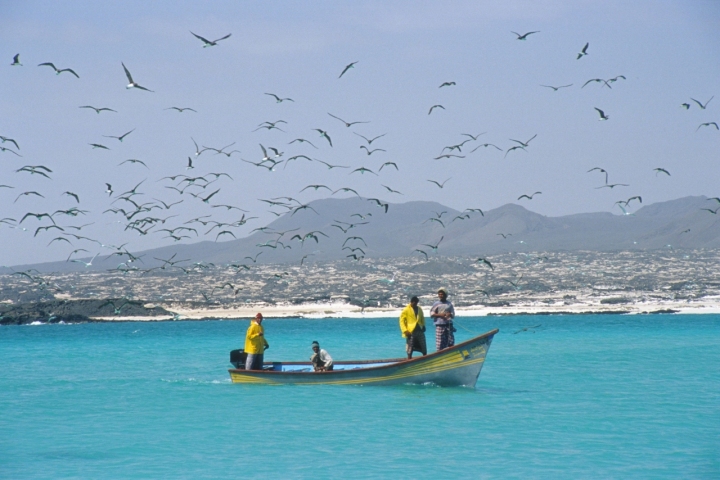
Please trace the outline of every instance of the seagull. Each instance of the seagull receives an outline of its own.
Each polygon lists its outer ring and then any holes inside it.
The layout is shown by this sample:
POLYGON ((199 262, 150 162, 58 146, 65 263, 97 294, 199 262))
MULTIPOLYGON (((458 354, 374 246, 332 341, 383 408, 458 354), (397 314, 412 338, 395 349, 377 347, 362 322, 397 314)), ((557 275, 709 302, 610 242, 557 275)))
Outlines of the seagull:
POLYGON ((698 131, 701 127, 706 126, 713 126, 717 129, 720 130, 720 128, 716 122, 707 122, 699 125, 699 127, 695 130, 698 131))
POLYGON ((359 197, 360 197, 359 193, 355 190, 351 188, 346 187, 342 187, 334 191, 332 194, 333 195, 336 193, 341 191, 346 192, 351 192, 355 194, 359 197))
POLYGON ((85 105, 87 106, 81 106, 77 108, 93 109, 98 114, 102 111, 108 111, 117 113, 116 111, 110 108, 104 107, 97 108, 89 105, 85 105))
POLYGON ((62 195, 72 196, 77 201, 75 202, 80 203, 79 197, 78 195, 74 193, 69 191, 65 191, 62 195))
POLYGON ((276 103, 281 103, 284 101, 289 101, 293 102, 295 101, 291 98, 281 98, 277 95, 272 93, 263 93, 266 95, 274 97, 276 101, 276 103))
POLYGON ((370 150, 364 145, 362 145, 358 148, 363 149, 365 149, 367 153, 368 156, 377 151, 387 152, 386 151, 386 150, 380 148, 372 149, 374 150, 370 150))
POLYGON ((427 180, 425 181, 436 184, 440 189, 444 188, 445 183, 453 177, 451 177, 440 183, 434 180, 427 180))
POLYGON ((344 68, 338 78, 338 79, 342 77, 349 69, 354 68, 355 64, 356 64, 359 62, 357 61, 354 62, 353 62, 344 67, 344 68))
POLYGON ((17 53, 13 58, 13 64, 12 62, 11 66, 23 66, 21 62, 20 64, 19 55, 21 54, 17 53))
POLYGON ((475 152, 477 150, 482 147, 486 148, 489 146, 491 146, 495 148, 500 151, 502 151, 503 150, 499 147, 493 144, 489 143, 484 143, 486 144, 482 144, 477 147, 470 152, 471 153, 475 152))
POLYGON ((316 149, 319 149, 311 142, 303 138, 297 138, 287 143, 290 144, 297 142, 303 143, 307 143, 316 149))
POLYGON ((525 151, 525 147, 521 145, 517 145, 508 149, 505 154, 505 158, 511 151, 518 149, 521 149, 525 151))
POLYGON ((483 132, 474 136, 470 134, 464 133, 460 134, 463 136, 466 136, 471 138, 474 141, 478 141, 476 140, 480 137, 479 136, 483 135, 488 132, 483 132))
POLYGON ((112 195, 113 192, 112 187, 109 183, 105 183, 106 187, 107 187, 106 192, 109 196, 112 195))
POLYGON ((660 172, 664 173, 669 176, 670 176, 670 174, 666 169, 660 168, 655 168, 654 171, 656 171, 656 177, 660 172))
POLYGON ((700 210, 704 210, 709 212, 713 214, 717 214, 720 209, 720 207, 719 207, 714 210, 710 209, 708 209, 704 208, 700 210))
POLYGON ((193 169, 194 167, 192 163, 192 159, 189 155, 188 158, 188 164, 186 168, 186 170, 193 169))
POLYGON ((126 67, 122 61, 121 64, 122 65, 129 82, 125 89, 136 88, 150 92, 154 92, 153 91, 141 86, 134 81, 129 71, 126 67))
POLYGON ((433 158, 435 159, 433 160, 437 160, 445 158, 465 158, 465 156, 450 154, 443 154, 433 158))
POLYGON ((122 142, 124 138, 135 130, 135 128, 130 131, 127 132, 120 136, 107 136, 103 135, 103 137, 108 138, 114 138, 122 142))
POLYGON ((88 144, 90 145, 94 148, 92 149, 98 149, 96 148, 110 150, 109 148, 101 144, 92 143, 88 144))
POLYGON ((574 84, 567 84, 569 85, 564 85, 556 87, 555 86, 547 85, 540 85, 540 86, 553 89, 555 91, 557 91, 562 88, 566 88, 571 86, 574 84))
POLYGON ((424 251, 419 249, 415 249, 414 252, 418 252, 424 255, 426 259, 426 262, 429 259, 427 253, 424 251))
POLYGON ((495 235, 497 235, 502 236, 504 240, 505 239, 510 236, 512 236, 512 234, 510 233, 507 234, 499 233, 495 235))
POLYGON ((537 31, 533 31, 522 34, 522 35, 516 32, 511 31, 511 33, 515 34, 517 36, 517 40, 520 40, 525 41, 528 36, 532 34, 539 33, 541 32, 537 31))
POLYGON ((604 111, 598 108, 594 107, 594 109, 598 112, 600 117, 599 120, 601 121, 608 120, 609 117, 604 113, 604 111))
POLYGON ((371 170, 364 167, 359 167, 351 172, 350 174, 357 172, 359 172, 362 174, 364 174, 366 172, 372 173, 372 174, 377 176, 377 174, 371 170))
POLYGON ((206 39, 190 31, 191 34, 200 40, 204 43, 203 48, 212 47, 212 46, 216 46, 219 41, 229 38, 232 34, 228 34, 223 37, 220 38, 212 41, 206 39))
POLYGON ((400 170, 395 162, 386 162, 380 166, 379 171, 382 171, 383 167, 388 166, 394 166, 398 172, 400 170))
POLYGON ((314 130, 319 132, 321 137, 324 137, 329 143, 331 147, 333 146, 332 143, 331 139, 327 133, 326 131, 319 129, 314 129, 314 130))
POLYGON ((24 192, 18 195, 13 203, 16 203, 18 199, 22 196, 34 195, 42 198, 46 198, 44 196, 37 192, 33 191, 26 191, 28 192, 24 192))
POLYGON ((538 136, 537 135, 536 133, 535 135, 525 142, 523 142, 518 140, 510 139, 510 140, 515 142, 519 144, 523 147, 528 147, 529 142, 538 136))
POLYGON ((14 151, 8 148, 0 146, 0 151, 8 151, 16 155, 17 156, 21 157, 23 156, 14 151))
POLYGON ((197 113, 197 111, 192 108, 188 107, 170 107, 165 109, 166 110, 175 110, 181 113, 187 110, 197 113))
POLYGON ((686 109, 686 110, 690 110, 689 109, 691 105, 688 103, 682 103, 681 106, 682 107, 686 109))
POLYGON ((91 262, 86 262, 79 260, 71 260, 71 262, 81 263, 85 265, 86 268, 92 266, 92 263, 99 254, 99 252, 95 254, 95 256, 89 261, 91 262))
POLYGON ((427 244, 422 244, 422 246, 426 246, 431 248, 434 252, 437 252, 439 245, 442 241, 444 238, 444 236, 441 236, 441 238, 437 243, 433 245, 427 244))
POLYGON ((387 189, 390 193, 396 193, 401 195, 405 195, 400 192, 389 187, 385 185, 382 184, 380 185, 387 189))
POLYGON ((435 108, 440 108, 444 110, 445 110, 445 107, 441 105, 437 104, 438 105, 433 105, 429 110, 428 115, 430 115, 435 108))
POLYGON ((133 163, 139 163, 141 164, 147 168, 149 168, 143 161, 136 159, 128 159, 117 165, 119 166, 123 164, 128 162, 133 163))
POLYGON ((714 97, 713 95, 705 104, 703 104, 695 99, 691 98, 691 100, 698 104, 699 107, 704 110, 710 102, 714 97))
POLYGON ((14 139, 7 137, 1 136, 0 134, 0 141, 3 143, 8 142, 13 143, 18 150, 20 149, 19 145, 18 144, 14 139))
POLYGON ((44 172, 53 173, 50 169, 41 165, 37 166, 31 166, 27 165, 15 171, 18 172, 28 172, 32 175, 33 174, 39 174, 49 179, 52 179, 44 172), (44 170, 45 172, 41 171, 44 170))
POLYGON ((606 86, 609 88, 612 88, 606 80, 598 78, 594 78, 596 79, 591 79, 586 82, 585 83, 581 88, 583 88, 588 84, 592 82, 601 82, 606 86))
POLYGON ((585 44, 586 45, 582 48, 581 52, 578 53, 577 60, 578 60, 589 53, 586 52, 589 46, 589 42, 585 44))
POLYGON ((67 72, 71 73, 78 78, 80 78, 78 74, 76 72, 69 68, 61 69, 56 68, 54 64, 49 62, 45 62, 38 65, 39 66, 48 66, 54 69, 56 73, 56 75, 58 75, 63 72, 67 71, 67 72))
POLYGON ((347 122, 340 118, 332 114, 328 113, 328 115, 340 121, 345 124, 345 126, 349 128, 351 126, 355 124, 360 124, 371 123, 368 121, 363 121, 347 122))
POLYGON ((630 186, 627 184, 607 184, 600 187, 596 187, 596 189, 607 188, 613 189, 614 187, 619 186, 630 186))
POLYGON ((601 173, 605 173, 605 184, 607 184, 608 180, 608 172, 602 168, 598 167, 595 167, 591 169, 586 172, 589 173, 596 170, 600 171, 601 173))
POLYGON ((518 201, 519 200, 523 198, 526 198, 530 200, 532 200, 534 196, 538 194, 542 194, 543 193, 539 191, 535 191, 532 195, 527 195, 525 194, 518 197, 518 201))
POLYGON ((456 82, 452 81, 448 82, 445 82, 441 84, 438 88, 442 88, 448 86, 455 86, 456 84, 456 82))
MULTIPOLYGON (((538 328, 542 326, 540 323, 539 325, 524 327, 519 330, 514 332, 514 334, 517 334, 522 332, 529 331, 532 329, 538 328)), ((532 333, 535 333, 533 330, 532 333)))
POLYGON ((378 199, 376 198, 369 198, 366 200, 376 203, 376 206, 380 208, 384 208, 385 213, 387 213, 389 208, 389 204, 388 203, 384 203, 378 199))
POLYGON ((353 132, 356 135, 362 138, 370 145, 372 144, 372 142, 378 139, 387 135, 387 133, 377 136, 371 139, 369 139, 366 137, 357 133, 353 132))
POLYGON ((485 258, 480 257, 475 261, 480 262, 488 266, 494 271, 494 266, 485 258))

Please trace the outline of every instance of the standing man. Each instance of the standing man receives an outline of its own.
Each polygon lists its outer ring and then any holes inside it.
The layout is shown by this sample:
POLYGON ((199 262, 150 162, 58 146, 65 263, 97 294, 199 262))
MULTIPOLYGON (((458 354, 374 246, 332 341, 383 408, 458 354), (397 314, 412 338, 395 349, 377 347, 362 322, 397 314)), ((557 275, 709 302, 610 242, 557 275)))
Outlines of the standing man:
POLYGON ((333 366, 333 360, 326 350, 320 348, 318 341, 312 341, 311 347, 314 353, 311 355, 310 359, 315 371, 332 371, 334 367, 333 366))
POLYGON ((261 313, 257 313, 255 317, 252 321, 247 331, 244 350, 248 354, 247 357, 245 367, 246 370, 262 370, 263 366, 264 350, 270 347, 264 336, 264 329, 262 326, 263 317, 261 313))
POLYGON ((455 313, 452 303, 447 300, 447 291, 445 287, 438 289, 438 300, 432 306, 430 312, 436 327, 436 349, 439 351, 449 347, 454 346, 455 342, 454 335, 455 329, 453 325, 453 320, 455 313))
POLYGON ((426 340, 424 331, 426 331, 423 310, 418 306, 419 300, 417 296, 413 296, 408 304, 402 311, 399 319, 399 323, 402 335, 406 338, 406 351, 408 359, 412 358, 412 351, 419 351, 423 356, 427 354, 426 340))

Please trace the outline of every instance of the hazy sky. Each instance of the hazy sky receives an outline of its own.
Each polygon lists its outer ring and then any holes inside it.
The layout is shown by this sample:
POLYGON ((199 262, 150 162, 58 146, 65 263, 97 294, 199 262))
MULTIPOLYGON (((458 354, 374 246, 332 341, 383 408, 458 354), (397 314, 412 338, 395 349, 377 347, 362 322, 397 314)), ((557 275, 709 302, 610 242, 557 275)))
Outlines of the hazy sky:
MULTIPOLYGON (((221 203, 241 207, 257 218, 238 228, 226 227, 239 238, 276 218, 260 200, 289 195, 304 203, 331 195, 326 189, 299 191, 310 184, 355 188, 361 195, 396 202, 434 200, 460 210, 471 207, 488 210, 511 202, 550 216, 599 211, 622 212, 613 203, 640 194, 645 204, 691 195, 720 196, 720 131, 703 122, 720 122, 720 97, 701 109, 691 98, 704 103, 720 92, 720 3, 675 1, 337 2, 114 2, 25 2, 0 3, 0 135, 17 140, 19 151, 9 141, 0 145, 23 156, 0 150, 0 184, 15 188, 0 188, 0 217, 18 221, 28 212, 49 213, 76 207, 88 213, 74 217, 57 213, 53 220, 66 231, 136 251, 174 243, 161 228, 174 228, 201 214, 226 223, 240 219, 241 212, 210 206, 221 203), (135 202, 184 202, 133 217, 172 217, 143 235, 125 228, 130 220, 105 210, 115 207, 134 210, 130 204, 114 197, 144 180, 135 202), (283 151, 282 161, 299 154, 348 168, 329 169, 318 162, 297 159, 272 171, 242 161, 261 162, 260 144, 283 151), (210 172, 230 174, 204 189, 189 189, 182 195, 172 189, 180 180, 159 179, 172 175, 202 176, 210 172), (447 147, 486 131, 454 153, 466 157, 434 160, 447 147), (196 157, 192 137, 201 145, 241 151, 228 156, 207 151, 196 157), (155 93, 126 88, 123 61, 137 82, 155 93), (355 133, 371 138, 386 133, 369 147, 385 149, 368 156, 359 146, 368 144, 355 133), (18 170, 25 165, 49 167, 51 179, 18 170), (374 171, 390 160, 400 167, 385 166, 378 176, 349 172, 361 165, 374 171), (214 40, 232 32, 231 37, 208 49, 189 32, 214 40), (595 166, 609 171, 609 182, 631 185, 609 189, 601 172, 586 173, 595 166), (263 129, 253 132, 262 122, 280 120, 283 131, 263 129), (57 76, 43 61, 76 71, 79 79, 66 72, 57 76), (506 151, 520 141, 536 136, 525 149, 506 151), (207 204, 187 193, 199 191, 201 199, 221 189, 207 204), (86 105, 113 108, 117 113, 77 108, 86 105), (295 99, 277 104, 266 92, 295 99), (328 112, 350 122, 369 121, 348 128, 328 112), (588 79, 607 79, 625 76, 608 86, 588 79), (318 148, 299 142, 287 144, 296 137, 311 140, 318 148), (521 41, 512 32, 538 32, 521 41), (333 148, 314 128, 328 131, 333 148), (198 112, 166 110, 173 106, 193 108, 198 112), (517 197, 541 190, 530 202, 517 197), (134 129, 122 142, 102 135, 119 136, 134 129), (351 62, 358 63, 340 79, 340 72, 351 62), (17 52, 23 66, 10 66, 17 52), (610 117, 600 122, 596 106, 610 117), (587 56, 575 57, 588 41, 587 56), (428 180, 447 181, 441 190, 428 180), (110 150, 91 148, 90 143, 106 145, 110 150), (113 196, 106 194, 106 182, 113 186, 113 196), (67 227, 92 223, 80 231, 67 227), (195 169, 185 169, 191 155, 195 169), (672 176, 652 171, 660 166, 672 176), (64 191, 78 194, 79 204, 64 191), (570 85, 557 91, 544 87, 570 85), (136 158, 148 165, 125 162, 136 158)), ((112 251, 87 240, 50 241, 64 233, 55 229, 35 234, 37 227, 53 225, 50 220, 29 217, 19 226, 11 220, 0 223, 0 266, 65 259, 73 249, 86 248, 81 257, 112 251)), ((209 225, 188 241, 213 240, 220 229, 203 236, 209 225)))

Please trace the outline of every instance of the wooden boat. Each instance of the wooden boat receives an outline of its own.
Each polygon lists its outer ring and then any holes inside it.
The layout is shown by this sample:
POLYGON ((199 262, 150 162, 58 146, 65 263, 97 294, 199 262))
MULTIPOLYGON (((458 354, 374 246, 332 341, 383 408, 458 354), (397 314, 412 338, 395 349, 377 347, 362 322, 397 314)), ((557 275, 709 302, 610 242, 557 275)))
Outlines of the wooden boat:
POLYGON ((444 350, 427 355, 408 359, 391 359, 352 361, 334 361, 334 371, 322 372, 314 372, 310 362, 266 362, 262 370, 246 370, 242 368, 228 369, 233 383, 278 385, 282 384, 385 385, 410 384, 433 384, 441 386, 475 386, 494 335, 500 330, 496 329, 444 350))

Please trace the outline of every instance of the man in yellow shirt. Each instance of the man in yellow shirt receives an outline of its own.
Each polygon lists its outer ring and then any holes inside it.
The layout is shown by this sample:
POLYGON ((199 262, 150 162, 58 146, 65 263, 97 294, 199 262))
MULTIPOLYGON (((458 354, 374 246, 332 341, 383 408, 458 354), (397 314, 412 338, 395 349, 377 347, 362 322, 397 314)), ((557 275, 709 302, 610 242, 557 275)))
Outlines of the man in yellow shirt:
POLYGON ((418 297, 413 296, 410 302, 402 312, 399 319, 399 323, 402 334, 406 339, 406 351, 408 359, 412 358, 412 352, 417 351, 425 355, 427 354, 426 340, 425 335, 425 323, 423 311, 418 305, 419 301, 418 297))
POLYGON ((246 334, 245 347, 244 349, 247 355, 245 370, 262 370, 263 366, 264 350, 270 347, 264 336, 264 329, 262 326, 263 317, 261 313, 257 313, 255 317, 251 322, 246 334))

